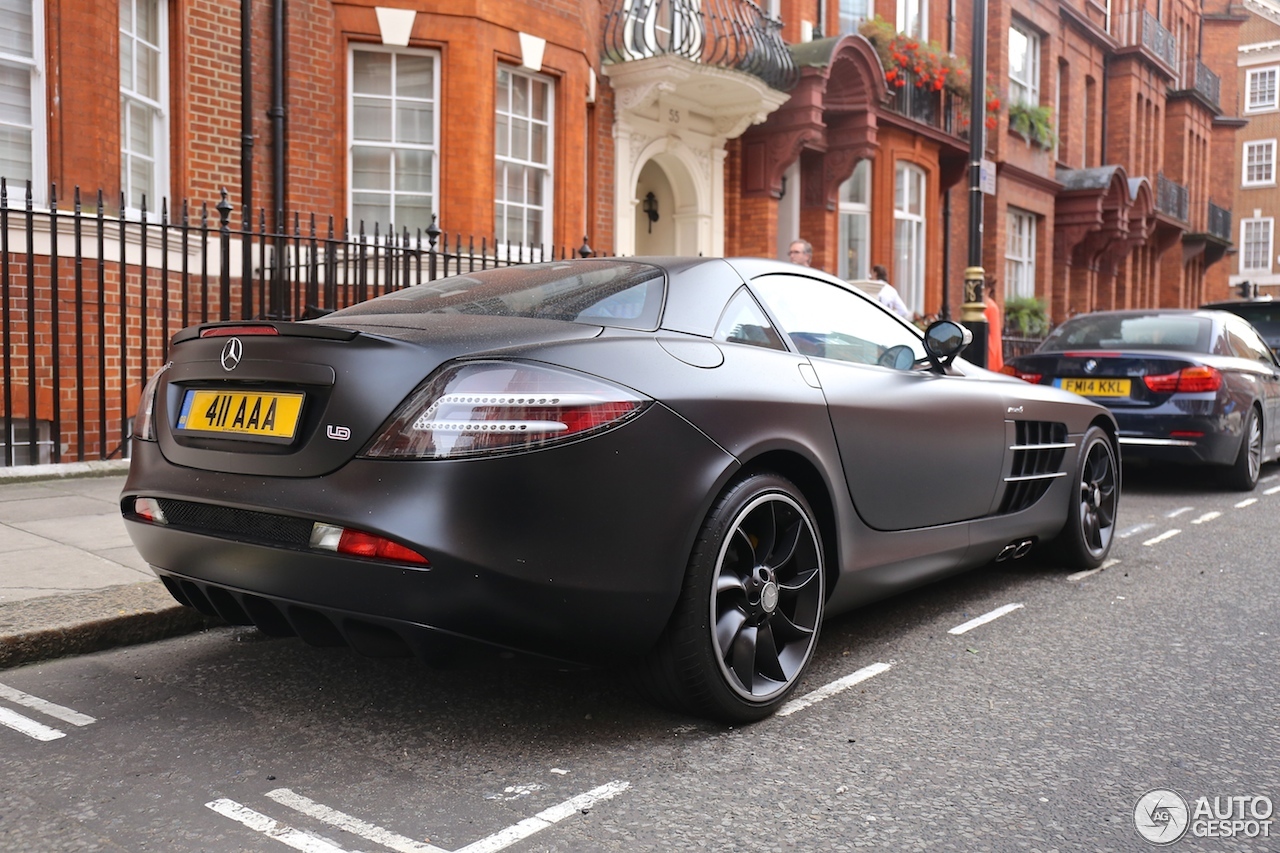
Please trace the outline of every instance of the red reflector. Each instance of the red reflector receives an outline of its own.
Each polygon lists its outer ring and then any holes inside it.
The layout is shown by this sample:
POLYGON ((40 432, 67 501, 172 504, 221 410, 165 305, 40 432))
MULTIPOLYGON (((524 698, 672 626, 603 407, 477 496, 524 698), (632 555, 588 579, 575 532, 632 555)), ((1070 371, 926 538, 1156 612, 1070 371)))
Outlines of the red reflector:
POLYGON ((343 529, 337 549, 338 553, 373 559, 378 559, 422 565, 429 565, 429 561, 422 555, 406 547, 385 538, 357 530, 343 529))
POLYGON ((272 325, 238 325, 236 326, 222 326, 203 329, 200 334, 200 338, 228 336, 279 335, 278 329, 272 325))
POLYGON ((1200 438, 1204 436, 1204 432, 1200 431, 1173 431, 1169 434, 1171 438, 1200 438))

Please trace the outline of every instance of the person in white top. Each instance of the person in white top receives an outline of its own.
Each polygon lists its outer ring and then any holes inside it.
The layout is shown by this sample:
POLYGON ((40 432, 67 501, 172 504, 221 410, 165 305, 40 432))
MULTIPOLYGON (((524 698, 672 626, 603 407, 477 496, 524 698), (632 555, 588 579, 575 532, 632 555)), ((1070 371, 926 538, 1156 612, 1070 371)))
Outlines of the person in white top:
POLYGON ((878 295, 878 301, 908 321, 912 320, 912 314, 896 289, 887 280, 887 269, 882 265, 874 265, 872 269, 873 278, 883 283, 878 295))

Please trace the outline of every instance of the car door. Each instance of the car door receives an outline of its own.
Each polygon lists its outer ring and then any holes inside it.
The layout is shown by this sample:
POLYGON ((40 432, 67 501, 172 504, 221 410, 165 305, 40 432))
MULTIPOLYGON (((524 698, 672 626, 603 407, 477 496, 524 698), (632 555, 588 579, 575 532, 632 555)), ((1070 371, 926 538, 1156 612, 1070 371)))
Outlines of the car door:
POLYGON ((879 530, 904 530, 965 521, 990 513, 999 489, 1006 448, 1004 399, 998 383, 930 371, 919 334, 868 299, 832 283, 814 278, 788 274, 763 276, 753 280, 752 287, 796 349, 810 358, 824 391, 850 495, 862 519, 879 530))
POLYGON ((1227 336, 1234 355, 1247 361, 1251 367, 1247 372, 1258 389, 1259 400, 1263 408, 1265 455, 1269 457, 1280 451, 1280 367, 1274 353, 1253 327, 1246 322, 1233 317, 1226 324, 1227 336))

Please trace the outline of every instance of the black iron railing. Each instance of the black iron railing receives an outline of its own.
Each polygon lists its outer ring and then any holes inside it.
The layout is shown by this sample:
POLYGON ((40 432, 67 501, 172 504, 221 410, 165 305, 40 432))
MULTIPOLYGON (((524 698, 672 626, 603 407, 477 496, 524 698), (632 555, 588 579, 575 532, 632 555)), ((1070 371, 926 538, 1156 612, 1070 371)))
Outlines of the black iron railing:
POLYGON ((1124 46, 1141 46, 1171 69, 1177 70, 1177 43, 1173 33, 1149 12, 1142 10, 1114 16, 1113 23, 1117 40, 1124 46))
POLYGON ((211 321, 264 318, 290 320, 320 315, 382 294, 455 273, 593 253, 585 240, 580 248, 505 245, 448 235, 436 228, 391 231, 295 215, 286 234, 267 230, 265 212, 235 217, 225 192, 217 205, 162 207, 158 214, 124 209, 123 200, 110 211, 100 191, 85 204, 77 188, 68 208, 52 188, 48 208, 35 208, 30 185, 14 199, 0 178, 0 381, 0 466, 107 459, 128 454, 129 423, 142 385, 167 359, 170 336, 185 326, 211 321))
POLYGON ((1162 174, 1157 174, 1156 210, 1183 222, 1188 222, 1189 208, 1189 193, 1188 188, 1169 179, 1162 174))
POLYGON ((1209 201, 1207 212, 1207 224, 1208 234, 1230 243, 1232 239, 1232 211, 1218 206, 1209 201))
POLYGON ((923 124, 940 129, 955 136, 967 139, 969 135, 969 102, 946 89, 937 90, 930 86, 916 86, 917 77, 913 73, 900 69, 896 75, 903 85, 893 85, 889 87, 890 98, 888 108, 894 112, 923 124))
POLYGON ((617 63, 667 55, 677 56, 714 67, 734 69, 753 75, 775 89, 788 92, 799 80, 799 71, 780 34, 782 23, 770 17, 752 0, 614 0, 615 5, 606 17, 604 28, 604 48, 606 61, 617 63))

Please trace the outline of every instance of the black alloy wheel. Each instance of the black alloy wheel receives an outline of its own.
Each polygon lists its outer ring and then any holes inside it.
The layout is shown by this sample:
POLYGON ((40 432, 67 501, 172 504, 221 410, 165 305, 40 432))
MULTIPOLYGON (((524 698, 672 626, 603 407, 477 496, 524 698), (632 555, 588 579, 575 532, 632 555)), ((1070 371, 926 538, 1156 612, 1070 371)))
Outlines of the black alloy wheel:
POLYGON ((746 477, 727 488, 705 521, 690 561, 682 594, 664 637, 648 662, 646 684, 658 699, 686 711, 732 724, 763 719, 778 708, 799 682, 817 643, 826 594, 821 541, 812 511, 796 486, 780 476, 763 473, 746 477))
POLYGON ((1263 452, 1263 425, 1257 409, 1251 406, 1247 415, 1242 434, 1241 445, 1234 463, 1225 470, 1226 485, 1233 490, 1242 491, 1251 491, 1255 489, 1260 476, 1263 452))
POLYGON ((1053 556, 1062 559, 1065 566, 1075 569, 1090 569, 1100 566, 1109 552, 1113 538, 1120 490, 1119 471, 1115 447, 1106 432, 1097 426, 1091 426, 1082 438, 1067 523, 1051 547, 1053 556))

